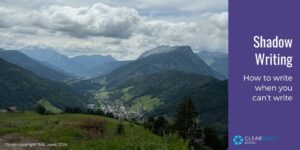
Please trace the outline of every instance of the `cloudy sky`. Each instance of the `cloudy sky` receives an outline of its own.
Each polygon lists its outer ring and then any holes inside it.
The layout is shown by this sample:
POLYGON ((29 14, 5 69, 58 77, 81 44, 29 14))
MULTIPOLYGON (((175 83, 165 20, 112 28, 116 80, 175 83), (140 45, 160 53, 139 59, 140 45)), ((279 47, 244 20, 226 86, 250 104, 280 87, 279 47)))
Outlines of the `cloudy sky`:
POLYGON ((0 0, 0 47, 7 49, 17 49, 28 46, 32 46, 52 48, 68 56, 100 54, 105 55, 111 55, 120 60, 134 59, 145 51, 160 45, 188 45, 192 47, 194 51, 202 50, 227 52, 228 42, 228 0, 114 0, 10 0, 0 0))

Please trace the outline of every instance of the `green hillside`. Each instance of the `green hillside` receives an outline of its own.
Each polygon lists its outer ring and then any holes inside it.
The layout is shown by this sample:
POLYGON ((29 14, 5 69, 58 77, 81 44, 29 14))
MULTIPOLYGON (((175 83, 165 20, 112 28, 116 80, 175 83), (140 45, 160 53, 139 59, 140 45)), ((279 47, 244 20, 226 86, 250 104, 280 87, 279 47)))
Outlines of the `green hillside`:
POLYGON ((63 83, 49 80, 43 79, 26 70, 15 65, 7 62, 0 58, 0 108, 3 108, 11 106, 15 106, 21 109, 33 109, 38 101, 45 98, 50 102, 57 107, 62 108, 67 106, 78 107, 83 107, 85 102, 84 101, 84 97, 79 94, 75 92, 67 85, 63 83))
POLYGON ((136 150, 141 149, 150 150, 154 149, 171 150, 183 150, 188 149, 186 142, 185 142, 177 136, 173 135, 168 135, 161 137, 153 134, 142 127, 129 122, 123 122, 124 130, 124 134, 118 134, 116 130, 119 124, 119 120, 92 115, 72 114, 49 115, 43 116, 33 112, 26 112, 24 113, 0 113, 0 149, 3 149, 4 142, 13 141, 18 138, 17 142, 21 143, 27 141, 45 143, 64 143, 69 146, 63 147, 51 147, 54 149, 61 149, 84 150, 90 149, 117 150, 121 149, 136 150), (97 129, 90 130, 85 128, 95 124, 95 121, 98 127, 97 129))
POLYGON ((46 112, 57 114, 55 113, 62 113, 63 111, 52 104, 48 101, 43 99, 43 100, 38 101, 38 105, 39 104, 45 108, 46 112))
POLYGON ((215 123, 227 124, 227 110, 228 104, 227 85, 227 81, 220 81, 212 77, 195 74, 190 74, 179 71, 169 71, 148 75, 140 76, 127 81, 120 86, 112 89, 106 88, 101 88, 96 94, 97 99, 101 104, 104 101, 120 101, 133 110, 137 110, 143 106, 146 116, 153 116, 163 115, 174 116, 179 103, 184 96, 191 96, 203 121, 208 124, 215 123))

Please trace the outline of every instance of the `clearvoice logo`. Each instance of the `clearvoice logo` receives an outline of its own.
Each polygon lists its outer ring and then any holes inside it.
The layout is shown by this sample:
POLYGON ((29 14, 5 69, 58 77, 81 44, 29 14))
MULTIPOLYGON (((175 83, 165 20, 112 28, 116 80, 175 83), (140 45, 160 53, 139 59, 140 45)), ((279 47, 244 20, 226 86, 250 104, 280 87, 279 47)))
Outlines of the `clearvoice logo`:
POLYGON ((244 140, 242 136, 240 135, 236 135, 233 137, 233 141, 234 145, 239 145, 243 144, 244 140))
POLYGON ((277 141, 279 138, 276 136, 249 136, 235 135, 233 138, 233 144, 235 145, 250 144, 256 144, 260 142, 266 142, 277 141))

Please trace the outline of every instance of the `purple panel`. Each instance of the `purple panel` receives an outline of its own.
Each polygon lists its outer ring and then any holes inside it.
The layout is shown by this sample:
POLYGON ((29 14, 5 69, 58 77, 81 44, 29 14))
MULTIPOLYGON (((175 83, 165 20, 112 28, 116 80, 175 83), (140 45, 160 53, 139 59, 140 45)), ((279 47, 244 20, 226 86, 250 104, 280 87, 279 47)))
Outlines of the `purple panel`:
POLYGON ((299 61, 300 55, 300 0, 230 0, 229 5, 229 150, 295 150, 300 149, 300 101, 299 97, 300 93, 299 89, 300 65, 299 61), (285 66, 261 66, 256 64, 255 57, 255 53, 278 54, 282 56, 293 56, 293 68, 288 68, 285 66), (253 43, 253 38, 256 34, 267 38, 274 38, 277 36, 281 38, 293 39, 292 48, 254 48, 253 43), (266 75, 272 76, 283 75, 293 75, 293 82, 243 82, 243 74, 255 75, 259 76, 266 75), (258 95, 268 95, 273 96, 283 94, 293 96, 293 102, 254 102, 251 96, 258 95), (255 92, 254 85, 274 85, 278 87, 284 85, 293 86, 293 91, 280 93, 276 92, 255 92), (238 136, 236 139, 237 143, 232 142, 235 135, 241 135, 243 139, 242 143, 238 136), (257 139, 248 139, 253 137, 257 139))

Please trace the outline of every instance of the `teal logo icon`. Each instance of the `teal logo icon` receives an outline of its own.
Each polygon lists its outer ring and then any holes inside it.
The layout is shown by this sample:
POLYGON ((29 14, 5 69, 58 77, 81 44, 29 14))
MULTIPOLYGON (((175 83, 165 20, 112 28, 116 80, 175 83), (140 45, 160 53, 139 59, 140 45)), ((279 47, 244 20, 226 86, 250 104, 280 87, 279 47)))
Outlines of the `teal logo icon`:
POLYGON ((240 135, 236 135, 233 137, 233 141, 234 145, 239 145, 243 144, 244 140, 242 136, 240 135))

